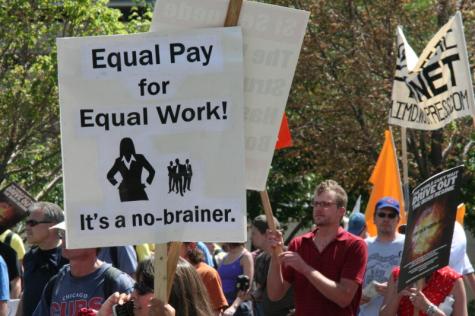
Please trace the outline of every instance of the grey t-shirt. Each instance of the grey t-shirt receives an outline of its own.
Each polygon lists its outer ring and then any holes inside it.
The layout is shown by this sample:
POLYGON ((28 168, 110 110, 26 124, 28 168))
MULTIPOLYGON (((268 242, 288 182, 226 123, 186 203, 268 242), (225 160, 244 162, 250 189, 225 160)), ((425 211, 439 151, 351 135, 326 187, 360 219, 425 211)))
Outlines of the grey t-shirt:
MULTIPOLYGON (((106 270, 112 265, 103 263, 95 272, 83 277, 75 277, 71 275, 69 265, 64 266, 58 274, 52 293, 51 302, 48 307, 48 301, 45 296, 45 291, 43 291, 41 299, 33 314, 35 316, 45 316, 49 315, 53 316, 75 316, 82 307, 98 310, 106 298, 104 293, 105 275, 106 270)), ((115 278, 113 283, 109 285, 112 293, 115 291, 129 293, 132 291, 133 281, 127 274, 121 273, 119 277, 115 278)))
MULTIPOLYGON (((368 259, 363 288, 365 288, 373 280, 379 283, 387 282, 388 281, 393 268, 400 265, 405 236, 403 235, 397 234, 396 239, 391 242, 381 242, 375 237, 364 239, 368 246, 368 259)), ((359 316, 375 316, 379 315, 379 310, 383 302, 383 296, 378 295, 366 304, 360 305, 359 316)))

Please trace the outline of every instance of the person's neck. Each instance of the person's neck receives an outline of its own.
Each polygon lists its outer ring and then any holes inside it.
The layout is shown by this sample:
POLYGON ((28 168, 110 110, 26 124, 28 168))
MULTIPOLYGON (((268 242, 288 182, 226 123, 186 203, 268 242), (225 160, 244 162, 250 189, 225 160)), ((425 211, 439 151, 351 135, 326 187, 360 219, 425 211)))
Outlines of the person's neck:
POLYGON ((338 227, 340 226, 319 226, 321 227, 317 227, 317 232, 313 240, 315 245, 319 251, 323 251, 336 237, 338 233, 338 227))
POLYGON ((242 247, 233 247, 235 248, 230 248, 229 251, 230 254, 239 254, 245 249, 242 247))
POLYGON ((51 237, 38 244, 38 246, 40 249, 45 251, 48 250, 54 249, 60 246, 62 243, 61 239, 60 239, 57 237, 51 237))
POLYGON ((339 226, 317 226, 317 234, 318 238, 320 238, 324 240, 331 240, 335 239, 336 235, 338 234, 339 226))
POLYGON ((102 264, 103 262, 95 257, 96 256, 92 257, 84 257, 70 260, 70 264, 71 272, 72 276, 77 277, 82 277, 90 274, 97 270, 102 264))
POLYGON ((392 234, 378 234, 377 236, 377 240, 380 242, 387 243, 391 242, 395 240, 398 234, 396 233, 392 234))

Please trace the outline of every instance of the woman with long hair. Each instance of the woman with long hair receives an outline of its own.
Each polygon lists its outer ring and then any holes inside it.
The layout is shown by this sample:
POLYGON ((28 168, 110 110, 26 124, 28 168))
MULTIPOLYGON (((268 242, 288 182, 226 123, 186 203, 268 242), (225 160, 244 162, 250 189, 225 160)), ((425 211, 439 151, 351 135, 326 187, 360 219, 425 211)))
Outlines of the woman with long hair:
POLYGON ((189 264, 186 260, 179 258, 169 300, 169 304, 165 304, 154 297, 154 274, 153 257, 139 263, 136 274, 136 282, 133 293, 129 295, 116 293, 110 296, 104 303, 99 311, 98 316, 112 316, 112 306, 115 304, 122 304, 132 299, 134 306, 134 316, 147 316, 151 315, 162 316, 208 316, 213 314, 206 289, 193 266, 189 264))

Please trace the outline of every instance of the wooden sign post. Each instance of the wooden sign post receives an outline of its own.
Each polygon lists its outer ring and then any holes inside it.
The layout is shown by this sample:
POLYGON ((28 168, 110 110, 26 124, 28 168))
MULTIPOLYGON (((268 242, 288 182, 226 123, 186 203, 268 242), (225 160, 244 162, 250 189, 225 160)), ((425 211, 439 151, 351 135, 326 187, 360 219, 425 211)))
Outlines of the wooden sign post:
MULTIPOLYGON (((271 231, 276 231, 277 229, 276 224, 275 226, 274 218, 269 198, 268 193, 267 191, 260 191, 261 202, 262 202, 267 221, 268 226, 271 231)), ((273 250, 274 254, 279 255, 283 251, 282 247, 278 248, 273 248, 273 250)))
MULTIPOLYGON (((171 292, 172 287, 182 242, 172 242, 168 244, 155 244, 155 257, 154 264, 155 278, 154 280, 155 296, 165 303, 168 303, 169 296, 171 292)), ((239 19, 239 17, 243 0, 230 0, 224 25, 225 27, 232 26, 236 26, 239 19)))

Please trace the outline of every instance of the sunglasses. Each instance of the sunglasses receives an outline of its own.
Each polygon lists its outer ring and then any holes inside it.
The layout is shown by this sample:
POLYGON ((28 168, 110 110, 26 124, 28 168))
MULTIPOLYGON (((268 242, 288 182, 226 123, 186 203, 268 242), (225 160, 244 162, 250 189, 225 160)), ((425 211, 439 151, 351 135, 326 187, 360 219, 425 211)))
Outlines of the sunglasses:
POLYGON ((26 223, 26 225, 33 227, 39 225, 37 224, 50 223, 54 223, 50 221, 42 221, 32 220, 28 220, 24 223, 26 223))
POLYGON ((379 218, 384 218, 389 217, 387 218, 392 219, 396 218, 397 214, 395 213, 384 213, 378 212, 377 215, 379 218))
POLYGON ((149 287, 149 286, 142 282, 136 282, 133 287, 137 292, 137 294, 142 295, 149 294, 147 293, 152 293, 154 292, 153 288, 149 287))

